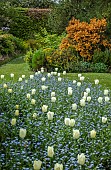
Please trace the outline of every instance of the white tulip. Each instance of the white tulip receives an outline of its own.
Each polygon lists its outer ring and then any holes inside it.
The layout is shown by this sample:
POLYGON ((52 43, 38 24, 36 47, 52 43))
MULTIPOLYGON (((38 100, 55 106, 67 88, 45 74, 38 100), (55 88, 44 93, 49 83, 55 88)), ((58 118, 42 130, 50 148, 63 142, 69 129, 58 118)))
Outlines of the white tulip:
POLYGON ((12 72, 10 75, 11 78, 14 78, 14 74, 12 72))
POLYGON ((109 90, 108 92, 107 88, 105 91, 104 89, 104 95, 108 95, 109 90))
POLYGON ((69 126, 70 124, 70 118, 65 118, 64 121, 65 125, 69 126))
POLYGON ((51 97, 51 102, 55 102, 56 101, 56 97, 51 97))
POLYGON ((51 75, 54 75, 54 72, 51 72, 51 75))
POLYGON ((22 75, 23 80, 25 77, 25 75, 22 75))
POLYGON ((35 105, 36 101, 35 99, 31 99, 31 104, 34 105, 35 105))
POLYGON ((84 81, 85 77, 83 76, 81 76, 80 79, 80 81, 84 81))
POLYGON ((15 108, 18 109, 19 109, 19 105, 15 105, 15 108))
POLYGON ((91 100, 91 96, 88 96, 87 99, 88 102, 92 101, 91 100))
POLYGON ((90 93, 90 88, 86 88, 86 92, 89 93, 90 93))
POLYGON ((43 85, 41 86, 42 90, 45 90, 49 87, 47 86, 43 85))
POLYGON ((70 119, 69 126, 73 127, 75 124, 75 120, 74 119, 70 119))
POLYGON ((50 77, 51 77, 51 73, 48 73, 47 76, 50 77))
POLYGON ((59 76, 58 81, 61 81, 63 79, 60 77, 59 76))
POLYGON ((80 165, 84 165, 85 163, 85 157, 84 153, 80 154, 79 156, 79 153, 77 157, 78 161, 77 161, 80 165))
POLYGON ((12 93, 12 89, 8 89, 8 93, 12 93))
POLYGON ((25 80, 25 83, 28 83, 28 80, 25 80))
POLYGON ((98 100, 99 103, 102 103, 103 99, 102 97, 99 97, 98 100))
POLYGON ((47 78, 43 77, 40 79, 44 82, 46 79, 47 78))
POLYGON ((68 95, 72 95, 73 91, 74 90, 70 89, 68 91, 68 95))
POLYGON ((22 139, 24 139, 26 135, 26 129, 20 128, 19 135, 22 139))
POLYGON ((63 71, 63 75, 66 75, 66 71, 63 71))
POLYGON ((31 92, 32 96, 33 95, 36 93, 36 89, 32 89, 31 92))
POLYGON ((11 121, 11 125, 13 125, 13 127, 16 123, 16 118, 13 118, 11 121))
POLYGON ((58 71, 58 68, 55 68, 55 71, 58 71))
POLYGON ((58 76, 60 76, 60 73, 58 73, 58 76))
POLYGON ((82 99, 84 99, 86 102, 86 96, 83 96, 82 99))
POLYGON ((52 145, 52 147, 48 146, 48 155, 49 157, 53 157, 54 153, 54 149, 52 145))
POLYGON ((80 105, 83 106, 85 106, 85 100, 83 99, 80 100, 80 105))
POLYGON ((1 79, 4 79, 4 75, 1 75, 1 79))
POLYGON ((53 120, 54 112, 50 112, 50 110, 47 114, 48 120, 53 120))
POLYGON ((51 92, 51 97, 55 97, 55 92, 51 92))
POLYGON ((19 109, 15 110, 15 115, 18 116, 19 114, 19 110, 17 110, 19 109))
POLYGON ((88 93, 86 92, 84 92, 84 96, 87 97, 88 95, 88 93))
POLYGON ((30 79, 33 79, 34 77, 34 75, 30 75, 30 79))
POLYGON ((3 88, 7 88, 8 87, 7 84, 3 84, 3 88))
POLYGON ((82 75, 83 74, 78 74, 78 77, 81 77, 82 75))
POLYGON ((18 80, 20 83, 22 80, 21 76, 18 80))
POLYGON ((73 80, 73 84, 77 83, 76 82, 76 80, 73 80))
POLYGON ((54 167, 54 170, 63 170, 63 164, 56 163, 54 167))
POLYGON ((81 82, 77 82, 77 86, 80 87, 81 86, 81 82))
POLYGON ((73 135, 74 139, 78 139, 80 137, 80 133, 79 130, 74 130, 73 128, 73 135))
POLYGON ((72 105, 72 110, 76 110, 77 108, 77 104, 75 103, 73 104, 72 105))
POLYGON ((38 75, 39 74, 42 72, 38 71, 38 75))
POLYGON ((42 161, 38 160, 38 161, 35 160, 33 164, 33 166, 34 170, 40 170, 41 169, 42 161))
POLYGON ((57 72, 54 72, 53 75, 57 75, 57 72))
POLYGON ((47 107, 47 105, 43 105, 42 108, 42 112, 47 112, 48 105, 47 107))
POLYGON ((33 113, 33 118, 37 118, 37 113, 33 113))
POLYGON ((45 72, 44 71, 44 68, 41 68, 41 73, 45 72))
POLYGON ((105 98, 105 102, 109 102, 110 100, 110 99, 107 95, 105 98))
POLYGON ((102 123, 106 123, 107 121, 107 117, 102 117, 102 123))
POLYGON ((29 93, 26 95, 29 100, 30 98, 30 94, 29 93))
POLYGON ((95 84, 99 84, 99 80, 97 79, 93 80, 95 81, 95 84))
POLYGON ((90 131, 90 136, 91 138, 95 138, 96 136, 96 132, 97 131, 94 130, 90 131))

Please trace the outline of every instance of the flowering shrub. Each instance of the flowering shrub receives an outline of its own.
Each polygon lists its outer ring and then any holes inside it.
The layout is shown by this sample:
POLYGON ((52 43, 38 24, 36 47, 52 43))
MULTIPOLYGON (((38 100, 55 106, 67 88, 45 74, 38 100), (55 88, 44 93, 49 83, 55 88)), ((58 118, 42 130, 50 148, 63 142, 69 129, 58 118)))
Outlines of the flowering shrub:
POLYGON ((106 19, 98 19, 94 18, 90 20, 90 23, 84 22, 79 22, 81 21, 73 18, 69 23, 68 27, 66 28, 67 34, 66 38, 63 39, 61 45, 60 44, 60 49, 66 49, 70 46, 72 46, 78 51, 80 56, 84 58, 85 62, 86 61, 92 60, 93 55, 95 50, 100 50, 104 51, 105 48, 111 48, 111 45, 107 38, 108 37, 105 37, 104 33, 106 29, 107 24, 106 19))
POLYGON ((24 74, 18 83, 13 83, 14 76, 11 74, 12 83, 6 83, 4 75, 1 75, 2 82, 0 85, 0 104, 1 122, 0 126, 1 148, 1 169, 14 169, 18 170, 21 169, 25 170, 40 169, 52 169, 56 170, 59 169, 63 170, 86 169, 86 170, 93 169, 101 170, 106 169, 110 169, 111 163, 111 146, 110 148, 111 130, 111 92, 109 89, 101 90, 101 86, 98 79, 92 84, 84 79, 86 78, 79 73, 77 80, 70 81, 65 78, 66 71, 62 77, 56 71, 46 74, 45 75, 44 70, 42 67, 41 71, 36 72, 35 75, 30 75, 30 79, 25 79, 24 74))

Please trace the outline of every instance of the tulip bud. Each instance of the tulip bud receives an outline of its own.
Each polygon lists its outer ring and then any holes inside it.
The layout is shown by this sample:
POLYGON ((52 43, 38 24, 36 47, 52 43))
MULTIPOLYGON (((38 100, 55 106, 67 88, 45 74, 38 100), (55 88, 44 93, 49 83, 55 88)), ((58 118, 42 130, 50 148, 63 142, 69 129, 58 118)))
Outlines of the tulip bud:
POLYGON ((14 74, 12 72, 10 75, 11 78, 14 78, 14 74))
POLYGON ((48 105, 47 107, 47 105, 43 105, 42 108, 42 112, 47 112, 48 105))
POLYGON ((77 83, 76 82, 76 80, 73 80, 73 84, 77 83))
POLYGON ((88 96, 87 99, 88 102, 92 101, 91 100, 91 96, 88 96))
POLYGON ((69 126, 73 127, 75 124, 75 120, 74 119, 70 119, 69 126))
POLYGON ((11 125, 15 125, 16 123, 16 118, 13 118, 11 121, 11 125))
POLYGON ((1 75, 1 79, 4 79, 4 75, 1 75))
POLYGON ((109 90, 108 92, 107 88, 105 91, 104 89, 104 95, 108 95, 109 90))
POLYGON ((54 153, 54 149, 52 145, 52 147, 48 146, 48 155, 49 157, 53 157, 54 153))
POLYGON ((79 130, 74 130, 73 128, 73 135, 74 139, 78 139, 80 137, 80 133, 79 130))
POLYGON ((102 123, 106 123, 107 121, 107 117, 102 117, 102 123))
POLYGON ((58 71, 58 68, 55 68, 55 71, 58 71))
POLYGON ((54 167, 54 170, 63 170, 63 164, 60 164, 56 163, 54 167))
POLYGON ((83 76, 81 76, 80 79, 80 81, 84 81, 85 77, 83 76))
POLYGON ((78 161, 77 161, 80 165, 84 165, 85 161, 85 156, 82 152, 82 154, 79 155, 79 153, 77 157, 78 161))
POLYGON ((51 77, 51 73, 48 73, 47 76, 50 77, 51 77))
POLYGON ((83 106, 85 106, 85 100, 83 99, 80 100, 80 105, 83 106))
POLYGON ((86 88, 86 92, 89 93, 90 93, 90 88, 86 88))
POLYGON ((103 98, 101 97, 99 97, 98 100, 99 103, 102 103, 103 98))
POLYGON ((77 82, 77 86, 80 87, 81 86, 81 82, 77 82))
POLYGON ((76 110, 77 108, 77 104, 75 103, 73 104, 72 105, 72 110, 76 110))
POLYGON ((105 98, 105 102, 109 102, 110 99, 107 95, 105 98))
POLYGON ((41 78, 42 82, 43 82, 47 79, 44 77, 41 78))
POLYGON ((82 75, 83 74, 78 74, 78 77, 81 77, 82 75))
POLYGON ((29 100, 30 98, 30 94, 28 92, 27 97, 29 100))
POLYGON ((38 161, 35 160, 33 165, 34 169, 35 170, 40 170, 41 168, 42 163, 39 159, 38 161))
POLYGON ((18 116, 19 114, 19 110, 15 110, 15 115, 18 116))
POLYGON ((55 102, 56 101, 56 97, 51 97, 51 102, 55 102))
POLYGON ((35 105, 36 101, 35 99, 31 99, 31 104, 34 105, 35 105))
POLYGON ((66 71, 63 71, 63 75, 66 75, 66 71))
POLYGON ((32 89, 31 92, 32 90, 32 94, 33 96, 36 92, 36 89, 32 89))
POLYGON ((20 128, 19 135, 22 139, 24 139, 26 135, 26 129, 20 128))
POLYGON ((30 75, 30 79, 33 79, 34 77, 34 75, 30 75))
POLYGON ((97 131, 94 130, 90 131, 90 136, 91 138, 95 138, 96 136, 96 132, 97 131))
POLYGON ((8 87, 7 84, 3 84, 3 88, 7 88, 8 87))
POLYGON ((12 93, 12 89, 8 89, 8 93, 12 93))
POLYGON ((50 110, 47 114, 48 120, 53 120, 54 112, 50 112, 50 110))
POLYGON ((99 80, 97 79, 93 81, 95 81, 95 84, 99 84, 99 80))
POLYGON ((22 80, 21 76, 18 80, 20 83, 22 80))
POLYGON ((51 97, 55 97, 55 92, 51 92, 51 97))
POLYGON ((60 76, 58 79, 59 83, 62 79, 60 76))
POLYGON ((37 118, 37 113, 33 113, 33 118, 37 118))
POLYGON ((70 124, 70 118, 65 118, 64 121, 65 125, 69 126, 70 124))
POLYGON ((25 77, 25 75, 22 75, 23 80, 25 77))

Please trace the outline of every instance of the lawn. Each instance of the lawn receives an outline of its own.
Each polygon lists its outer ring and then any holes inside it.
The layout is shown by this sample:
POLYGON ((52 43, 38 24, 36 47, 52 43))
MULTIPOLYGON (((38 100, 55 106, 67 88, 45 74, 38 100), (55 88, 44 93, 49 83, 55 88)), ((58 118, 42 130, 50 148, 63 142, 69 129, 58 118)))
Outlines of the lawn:
MULTIPOLYGON (((7 64, 4 65, 0 67, 0 75, 5 75, 5 79, 6 81, 10 81, 10 74, 13 73, 14 73, 15 77, 14 75, 14 82, 18 81, 19 77, 23 76, 21 75, 26 75, 26 78, 28 78, 30 74, 34 74, 33 73, 30 69, 27 63, 24 62, 24 58, 22 57, 18 58, 17 58, 7 64)), ((95 79, 99 79, 100 83, 104 89, 105 88, 111 89, 111 74, 109 73, 83 73, 83 76, 85 76, 85 79, 88 80, 93 83, 95 79)), ((68 73, 66 77, 71 80, 73 80, 77 78, 78 73, 68 73)), ((1 83, 1 79, 0 81, 1 83)))

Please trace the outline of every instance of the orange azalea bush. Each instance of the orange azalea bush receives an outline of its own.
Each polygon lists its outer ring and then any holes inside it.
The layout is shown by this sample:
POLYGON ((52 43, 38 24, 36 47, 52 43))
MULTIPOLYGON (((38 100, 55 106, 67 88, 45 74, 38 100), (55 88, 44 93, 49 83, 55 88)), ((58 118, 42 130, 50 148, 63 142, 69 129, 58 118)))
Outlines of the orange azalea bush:
POLYGON ((107 23, 106 19, 98 19, 94 18, 90 20, 90 23, 84 22, 79 22, 81 21, 74 18, 69 22, 69 24, 67 28, 66 27, 67 35, 62 41, 60 45, 60 50, 63 50, 69 48, 70 46, 76 49, 76 50, 82 58, 83 56, 84 61, 88 61, 92 59, 93 55, 95 50, 103 50, 106 48, 111 48, 111 45, 105 36, 105 34, 104 34, 106 29, 107 23))

